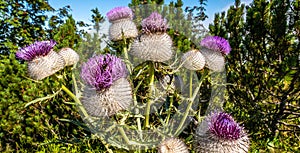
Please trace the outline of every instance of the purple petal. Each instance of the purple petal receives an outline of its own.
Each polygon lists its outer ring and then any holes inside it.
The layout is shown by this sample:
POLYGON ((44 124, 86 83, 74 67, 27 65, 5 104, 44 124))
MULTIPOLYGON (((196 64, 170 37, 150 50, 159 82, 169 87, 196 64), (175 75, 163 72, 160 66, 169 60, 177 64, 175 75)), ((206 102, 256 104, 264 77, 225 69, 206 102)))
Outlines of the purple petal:
POLYGON ((20 49, 16 54, 16 57, 23 60, 30 61, 34 59, 35 57, 40 56, 45 56, 52 50, 56 43, 55 41, 51 40, 49 41, 37 41, 30 45, 20 49))
POLYGON ((113 21, 120 19, 127 18, 133 19, 133 14, 132 10, 128 7, 115 7, 106 14, 107 17, 110 22, 113 21))
POLYGON ((229 114, 221 112, 222 113, 216 113, 212 115, 209 128, 210 132, 217 136, 217 137, 222 138, 228 140, 235 140, 239 139, 242 135, 242 127, 240 127, 240 125, 234 121, 234 120, 229 114))
POLYGON ((85 63, 83 65, 81 69, 81 78, 88 84, 96 88, 96 90, 101 90, 109 88, 113 83, 115 81, 121 78, 123 78, 127 76, 127 71, 126 67, 124 63, 121 59, 113 55, 107 54, 105 55, 99 55, 91 58, 85 63))
POLYGON ((143 20, 142 21, 141 26, 142 24, 142 31, 145 33, 151 33, 162 32, 162 33, 166 32, 166 31, 168 27, 167 20, 162 17, 159 13, 155 12, 154 11, 151 15, 143 20))
POLYGON ((218 51, 226 55, 230 53, 231 49, 229 42, 225 39, 221 37, 217 36, 208 36, 204 38, 200 43, 200 45, 209 49, 213 50, 218 51))

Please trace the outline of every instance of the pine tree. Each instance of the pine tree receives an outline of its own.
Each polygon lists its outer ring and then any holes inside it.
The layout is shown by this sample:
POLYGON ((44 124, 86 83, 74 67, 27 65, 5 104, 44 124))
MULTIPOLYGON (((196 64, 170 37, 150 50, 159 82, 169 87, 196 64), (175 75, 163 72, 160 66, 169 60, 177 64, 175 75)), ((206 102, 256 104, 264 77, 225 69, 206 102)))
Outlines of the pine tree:
POLYGON ((54 10, 46 1, 14 0, 0 0, 0 19, 1 17, 0 24, 0 54, 9 54, 12 49, 14 50, 19 47, 23 46, 35 40, 40 39, 45 36, 45 31, 43 27, 47 18, 46 13, 54 10))
POLYGON ((92 24, 93 22, 92 28, 89 29, 89 32, 86 32, 82 35, 83 39, 80 45, 78 50, 81 58, 84 60, 96 54, 102 53, 104 52, 104 48, 101 48, 101 44, 106 37, 107 37, 106 34, 102 33, 101 32, 101 24, 105 22, 104 16, 99 12, 98 8, 96 8, 91 10, 92 14, 91 16, 92 18, 92 24))
POLYGON ((299 131, 299 120, 295 119, 300 117, 298 108, 299 102, 299 77, 300 72, 299 67, 299 33, 296 19, 299 14, 299 1, 277 0, 268 1, 266 0, 254 0, 250 5, 245 7, 239 0, 236 0, 235 6, 231 6, 227 13, 223 12, 221 16, 217 14, 213 25, 210 25, 210 31, 213 35, 217 35, 228 38, 232 47, 232 51, 228 57, 227 74, 228 82, 233 83, 233 86, 228 86, 228 102, 226 108, 241 120, 245 126, 252 134, 253 145, 258 145, 255 143, 262 139, 267 144, 267 140, 272 142, 279 150, 294 151, 296 138, 299 133, 293 131, 299 131))
POLYGON ((68 16, 64 23, 63 23, 56 28, 51 32, 54 33, 53 37, 54 39, 57 43, 56 48, 59 49, 64 47, 68 47, 72 48, 76 50, 77 49, 79 44, 81 41, 80 35, 78 32, 78 30, 75 21, 71 15, 68 15, 68 16))
POLYGON ((91 10, 93 14, 92 15, 92 23, 94 23, 94 26, 93 26, 96 31, 96 33, 99 33, 101 26, 100 28, 100 24, 104 22, 105 21, 104 18, 100 13, 98 9, 99 8, 96 8, 91 10))
MULTIPOLYGON (((23 47, 32 43, 36 40, 47 40, 51 39, 55 36, 58 43, 56 50, 62 47, 76 47, 80 40, 77 36, 77 28, 74 26, 75 22, 70 15, 65 24, 63 16, 69 12, 64 8, 59 10, 59 15, 52 18, 50 24, 50 29, 46 29, 44 26, 48 17, 45 13, 50 11, 54 11, 50 5, 45 1, 33 0, 35 1, 26 1, 11 0, 7 1, 0 1, 1 22, 0 45, 1 50, 0 57, 0 102, 1 121, 0 130, 0 150, 6 152, 16 152, 21 151, 36 152, 44 149, 50 152, 51 145, 40 145, 43 143, 60 140, 72 142, 71 138, 82 138, 89 134, 84 131, 82 127, 75 126, 59 119, 67 119, 80 120, 80 115, 77 113, 76 106, 67 102, 73 102, 65 93, 61 92, 61 82, 72 89, 72 83, 67 79, 63 81, 53 77, 48 77, 41 81, 30 80, 27 75, 27 69, 26 62, 19 61, 15 57, 15 53, 17 49, 23 47)), ((70 75, 67 69, 65 72, 61 71, 56 74, 70 75)), ((69 145, 61 143, 57 148, 69 145)))
POLYGON ((197 41, 200 41, 206 34, 207 36, 208 31, 204 26, 202 22, 209 17, 205 14, 206 9, 205 8, 207 0, 199 0, 199 5, 191 7, 192 6, 189 6, 185 8, 185 12, 187 12, 190 20, 192 20, 192 30, 195 34, 193 35, 193 39, 197 41))

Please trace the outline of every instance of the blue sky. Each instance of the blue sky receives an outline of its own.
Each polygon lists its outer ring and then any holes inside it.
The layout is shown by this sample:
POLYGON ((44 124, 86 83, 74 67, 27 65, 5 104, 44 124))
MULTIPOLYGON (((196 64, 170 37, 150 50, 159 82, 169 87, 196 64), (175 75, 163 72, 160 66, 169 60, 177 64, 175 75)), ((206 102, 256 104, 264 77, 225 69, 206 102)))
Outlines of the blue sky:
MULTIPOLYGON (((56 9, 63 7, 67 5, 70 5, 72 10, 71 13, 76 21, 83 21, 87 23, 90 23, 91 17, 91 9, 98 8, 101 14, 105 16, 106 13, 111 9, 118 6, 128 6, 128 4, 132 1, 130 0, 48 0, 49 4, 56 9)), ((235 0, 208 0, 206 8, 206 13, 209 18, 203 24, 207 26, 213 20, 214 16, 215 13, 227 10, 228 7, 233 4, 235 0)), ((191 6, 198 5, 198 0, 183 0, 184 6, 191 6)), ((246 3, 247 4, 251 2, 251 0, 241 0, 242 3, 246 3)), ((173 0, 165 0, 165 4, 169 4, 168 3, 173 0)))

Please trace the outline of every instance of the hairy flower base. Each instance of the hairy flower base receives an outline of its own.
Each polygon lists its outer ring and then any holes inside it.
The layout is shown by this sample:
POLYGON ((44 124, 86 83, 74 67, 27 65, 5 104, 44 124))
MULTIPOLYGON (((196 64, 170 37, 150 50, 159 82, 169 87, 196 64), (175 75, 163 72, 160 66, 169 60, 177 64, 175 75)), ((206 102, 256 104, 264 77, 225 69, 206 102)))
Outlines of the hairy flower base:
POLYGON ((206 66, 211 70, 216 72, 220 72, 224 71, 225 67, 225 59, 221 52, 216 51, 202 47, 201 50, 202 55, 204 55, 206 62, 206 66))
POLYGON ((164 33, 162 34, 150 34, 152 35, 142 34, 140 38, 135 40, 133 43, 129 52, 132 55, 136 57, 144 60, 148 60, 158 62, 163 62, 168 60, 172 58, 173 53, 172 48, 172 41, 171 37, 168 34, 164 33))
POLYGON ((188 149, 185 143, 179 139, 175 138, 169 138, 167 139, 162 142, 161 143, 158 147, 158 153, 189 153, 188 149))
POLYGON ((191 70, 200 70, 204 68, 205 64, 205 57, 197 50, 193 50, 186 52, 182 57, 182 62, 184 62, 183 66, 188 69, 191 70))
POLYGON ((242 132, 242 136, 239 139, 235 140, 229 140, 221 139, 216 136, 208 131, 207 132, 203 134, 203 133, 195 136, 195 142, 194 147, 197 153, 246 153, 248 152, 249 144, 250 144, 249 140, 247 136, 244 132, 242 132))
POLYGON ((57 53, 62 56, 65 62, 65 66, 68 66, 76 64, 79 60, 79 56, 73 49, 69 48, 63 48, 57 53))
POLYGON ((121 19, 113 21, 109 28, 109 36, 110 40, 115 41, 122 40, 123 35, 124 37, 125 38, 132 38, 137 37, 138 33, 138 31, 135 24, 132 20, 128 18, 123 18, 125 19, 121 19))
POLYGON ((124 78, 120 78, 120 79, 114 82, 111 87, 106 90, 100 91, 96 91, 94 88, 86 87, 84 91, 83 92, 82 103, 88 114, 95 117, 111 116, 122 110, 125 110, 129 108, 132 103, 132 96, 130 83, 124 78))
POLYGON ((56 51, 51 50, 46 56, 39 56, 30 61, 28 61, 28 74, 30 78, 37 80, 41 80, 51 75, 64 68, 65 64, 63 57, 55 52, 56 51))

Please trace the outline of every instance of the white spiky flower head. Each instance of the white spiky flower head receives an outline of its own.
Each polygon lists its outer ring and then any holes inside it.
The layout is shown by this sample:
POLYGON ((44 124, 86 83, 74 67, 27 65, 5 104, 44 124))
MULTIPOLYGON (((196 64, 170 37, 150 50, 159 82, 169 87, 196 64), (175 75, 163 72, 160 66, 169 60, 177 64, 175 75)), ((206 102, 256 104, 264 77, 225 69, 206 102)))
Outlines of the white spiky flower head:
POLYGON ((142 22, 142 28, 143 34, 138 38, 134 41, 131 47, 130 54, 136 57, 144 60, 148 60, 156 62, 163 62, 168 60, 172 58, 173 54, 172 47, 172 40, 170 36, 166 33, 166 31, 168 27, 166 19, 164 19, 161 15, 156 12, 153 12, 149 17, 145 18, 142 22))
POLYGON ((225 68, 225 60, 224 56, 230 53, 231 49, 229 42, 225 39, 221 37, 217 36, 206 36, 200 43, 201 47, 201 53, 205 56, 206 62, 207 67, 211 70, 213 71, 220 72, 224 70, 225 68))
POLYGON ((201 54, 202 53, 198 51, 200 50, 196 50, 194 49, 189 51, 185 53, 184 53, 181 59, 182 63, 183 61, 183 66, 188 69, 191 70, 200 70, 204 68, 205 64, 205 57, 201 54))
POLYGON ((62 56, 53 51, 53 47, 55 46, 56 42, 52 40, 48 41, 37 41, 34 43, 28 46, 21 49, 16 53, 16 57, 23 60, 28 61, 28 74, 30 78, 37 80, 41 80, 47 77, 52 75, 58 71, 64 68, 65 64, 64 60, 62 56))
POLYGON ((62 56, 65 62, 65 66, 68 66, 76 64, 79 60, 79 56, 73 49, 69 48, 63 48, 57 53, 62 56))
POLYGON ((189 153, 188 148, 185 143, 181 140, 177 138, 170 138, 166 139, 159 144, 158 149, 158 153, 189 153))
POLYGON ((97 91, 93 88, 86 87, 83 93, 82 102, 82 103, 88 114, 94 117, 100 117, 111 116, 117 113, 122 110, 127 110, 131 105, 133 101, 132 97, 132 93, 130 83, 125 78, 121 78, 117 80, 107 89, 101 91, 97 91))
POLYGON ((113 55, 106 54, 104 55, 99 55, 91 58, 85 63, 83 65, 81 69, 81 76, 82 80, 86 83, 86 87, 83 92, 82 103, 88 114, 92 116, 98 117, 105 116, 109 116, 113 115, 122 110, 128 109, 132 102, 132 93, 130 84, 126 78, 127 76, 127 70, 124 62, 119 58, 113 55))
POLYGON ((195 137, 194 147, 197 153, 205 153, 209 152, 214 153, 247 153, 249 148, 250 143, 247 135, 243 127, 238 124, 234 120, 229 114, 222 112, 216 112, 207 117, 200 125, 197 129, 195 137))
POLYGON ((109 11, 106 15, 110 23, 111 22, 112 23, 109 28, 109 36, 110 40, 115 41, 122 40, 124 36, 124 38, 133 38, 137 36, 138 35, 138 31, 134 22, 132 21, 133 17, 133 13, 131 9, 127 7, 116 7, 109 11))

